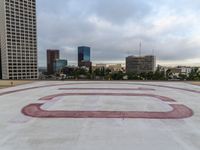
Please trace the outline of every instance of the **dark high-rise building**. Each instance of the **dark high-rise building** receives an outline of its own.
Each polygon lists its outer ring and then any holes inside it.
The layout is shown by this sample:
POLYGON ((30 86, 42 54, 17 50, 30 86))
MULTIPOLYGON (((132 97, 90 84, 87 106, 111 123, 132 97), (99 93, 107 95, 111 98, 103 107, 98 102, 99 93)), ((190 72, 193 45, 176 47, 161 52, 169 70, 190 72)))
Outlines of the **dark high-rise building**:
POLYGON ((1 72, 3 79, 38 79, 38 72, 37 51, 37 38, 36 15, 36 0, 0 0, 0 39, 1 61, 1 72))
POLYGON ((78 66, 80 67, 84 67, 82 66, 89 68, 91 68, 92 64, 90 60, 90 47, 82 46, 80 47, 78 47, 78 66))
POLYGON ((129 72, 136 73, 150 72, 154 72, 156 67, 156 57, 154 56, 145 56, 141 57, 143 56, 139 57, 133 56, 128 56, 126 59, 126 72, 131 73, 129 72))
POLYGON ((55 70, 54 69, 54 64, 57 59, 59 59, 59 50, 54 50, 48 49, 47 52, 47 73, 50 74, 54 74, 55 70))

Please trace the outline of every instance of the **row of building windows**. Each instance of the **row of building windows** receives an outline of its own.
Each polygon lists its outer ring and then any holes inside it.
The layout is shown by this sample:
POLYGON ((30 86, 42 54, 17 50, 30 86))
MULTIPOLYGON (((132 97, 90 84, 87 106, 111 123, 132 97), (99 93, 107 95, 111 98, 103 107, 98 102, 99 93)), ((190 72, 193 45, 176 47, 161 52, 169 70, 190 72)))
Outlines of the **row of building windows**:
POLYGON ((11 72, 16 70, 20 70, 20 72, 26 71, 32 69, 30 70, 37 71, 37 67, 22 67, 24 68, 20 67, 22 68, 16 67, 9 67, 9 71, 11 72))
POLYGON ((25 66, 29 66, 33 67, 37 66, 37 62, 33 61, 28 61, 28 60, 23 62, 18 60, 17 61, 19 62, 11 62, 9 59, 9 65, 15 65, 12 67, 17 66, 21 66, 19 67, 25 66))
POLYGON ((8 38, 14 36, 24 37, 24 38, 33 38, 36 39, 36 32, 32 32, 31 30, 30 32, 26 32, 25 31, 23 32, 22 30, 21 32, 15 32, 15 31, 13 31, 11 32, 9 31, 7 32, 7 36, 8 38), (32 33, 31 32, 32 32, 32 33))
MULTIPOLYGON (((27 37, 31 36, 35 36, 37 35, 33 32, 31 31, 27 32, 27 31, 23 33, 27 33, 23 35, 27 37)), ((18 35, 22 32, 24 31, 21 31, 21 32, 14 30, 10 31, 12 32, 8 31, 7 34, 10 35, 15 35, 14 33, 15 31, 18 35)))
POLYGON ((32 42, 28 41, 30 40, 25 40, 25 42, 23 41, 22 43, 22 38, 20 41, 16 42, 12 41, 8 41, 7 43, 8 47, 8 49, 28 49, 26 48, 31 49, 33 49, 33 51, 36 47, 36 41, 32 42))
POLYGON ((19 25, 13 23, 11 24, 7 24, 6 26, 8 30, 16 29, 27 30, 29 31, 30 30, 36 31, 36 25, 32 24, 26 25, 25 24, 19 25))
POLYGON ((20 3, 17 2, 19 1, 15 1, 15 3, 13 2, 8 2, 4 3, 6 4, 6 9, 13 9, 26 10, 26 9, 29 10, 31 9, 34 10, 36 9, 35 3, 31 3, 27 4, 22 2, 20 3))
POLYGON ((14 77, 19 78, 17 79, 25 78, 23 79, 30 78, 37 78, 37 73, 33 73, 29 72, 31 73, 9 73, 9 76, 13 78, 14 77))
POLYGON ((14 13, 10 14, 12 13, 6 13, 6 18, 9 20, 13 20, 11 19, 16 20, 22 19, 20 20, 29 19, 30 19, 34 21, 35 21, 36 17, 36 14, 30 13, 26 14, 16 13, 12 14, 14 13))
POLYGON ((29 61, 35 63, 33 62, 38 62, 35 60, 36 56, 34 55, 35 56, 31 55, 27 55, 26 57, 22 56, 19 56, 19 60, 18 61, 18 56, 17 58, 15 54, 15 56, 13 55, 14 56, 9 55, 8 58, 9 62, 10 61, 12 60, 13 62, 16 61, 22 62, 20 61, 27 62, 29 61))
POLYGON ((20 25, 16 24, 7 24, 6 27, 9 28, 11 29, 9 30, 17 28, 18 29, 22 29, 25 30, 23 29, 30 30, 35 30, 36 32, 36 26, 32 24, 27 25, 23 24, 20 25))
POLYGON ((23 76, 22 76, 18 74, 9 74, 9 79, 12 80, 13 79, 14 80, 27 79, 37 79, 37 75, 33 74, 29 74, 29 76, 26 75, 28 74, 23 74, 23 76), (33 77, 33 75, 34 75, 34 76, 33 77))
MULTIPOLYGON (((19 9, 19 7, 15 7, 14 9, 10 9, 9 10, 9 6, 5 7, 8 8, 6 11, 6 13, 15 13, 13 14, 18 13, 30 14, 29 13, 35 14, 35 12, 34 8, 26 9, 19 9)), ((30 7, 31 7, 31 6, 30 5, 30 7)))
POLYGON ((36 38, 35 40, 27 40, 16 38, 11 38, 13 39, 10 38, 8 39, 7 39, 9 46, 10 44, 17 45, 19 43, 26 43, 30 45, 31 45, 31 44, 36 42, 36 38), (12 44, 11 42, 12 40, 12 44))
POLYGON ((13 32, 7 32, 7 37, 18 36, 22 38, 32 38, 36 39, 36 34, 20 33, 18 31, 17 33, 13 32))
POLYGON ((9 53, 10 52, 23 52, 21 51, 26 52, 36 51, 37 49, 36 44, 35 46, 29 45, 26 46, 26 45, 17 46, 19 45, 15 46, 17 45, 10 45, 7 47, 9 53))
POLYGON ((6 13, 6 17, 12 17, 16 19, 18 19, 22 17, 23 18, 28 18, 35 19, 36 17, 36 13, 33 11, 21 11, 23 12, 8 10, 7 8, 6 13))
POLYGON ((8 49, 8 54, 15 53, 21 53, 19 52, 24 53, 28 53, 29 52, 31 54, 36 54, 37 53, 36 50, 38 49, 31 47, 25 47, 21 48, 23 47, 19 47, 15 48, 17 47, 13 47, 8 49))
POLYGON ((14 42, 14 40, 19 39, 20 39, 20 42, 23 43, 27 43, 31 44, 29 42, 31 41, 36 42, 36 38, 32 37, 18 36, 9 36, 11 35, 7 36, 7 39, 9 39, 8 44, 11 45, 11 43, 13 45, 17 45, 20 43, 14 42), (11 42, 12 40, 12 43, 11 42))
POLYGON ((26 70, 33 71, 37 71, 37 65, 31 65, 33 66, 27 65, 28 66, 23 65, 23 67, 19 66, 15 67, 16 66, 10 67, 9 68, 9 69, 11 72, 16 70, 20 70, 20 71, 24 70, 28 71, 26 70))
POLYGON ((6 27, 8 28, 12 28, 9 30, 16 28, 20 28, 30 30, 36 31, 36 26, 32 24, 26 24, 20 23, 22 24, 16 23, 16 25, 13 21, 13 23, 7 23, 6 27))
POLYGON ((37 16, 36 15, 35 11, 30 9, 31 10, 27 9, 29 10, 25 10, 11 9, 7 9, 6 12, 6 14, 11 14, 9 15, 13 14, 17 16, 22 15, 28 15, 29 17, 29 15, 33 16, 37 16))
POLYGON ((35 10, 36 9, 35 5, 29 5, 29 6, 21 4, 19 5, 15 5, 15 6, 12 4, 8 5, 7 3, 6 5, 6 9, 14 10, 14 9, 19 11, 22 12, 24 12, 20 10, 30 10, 28 11, 32 10, 35 10))
POLYGON ((18 32, 20 31, 16 32, 16 30, 11 30, 13 31, 7 31, 7 35, 10 36, 15 35, 29 37, 34 37, 35 36, 36 38, 36 33, 34 32, 31 33, 31 30, 30 32, 24 31, 18 32))
POLYGON ((22 53, 23 54, 24 53, 37 54, 37 53, 36 49, 32 49, 30 48, 24 49, 26 48, 22 49, 21 48, 19 49, 9 49, 8 51, 8 55, 11 54, 15 54, 20 53, 18 54, 22 53))
POLYGON ((20 59, 22 60, 16 59, 18 60, 14 59, 12 60, 13 59, 8 59, 9 63, 12 64, 22 64, 32 66, 33 63, 34 65, 38 62, 34 60, 32 60, 28 59, 30 60, 26 59, 27 60, 23 59, 24 60, 20 59))
POLYGON ((33 53, 33 54, 37 52, 33 52, 37 50, 37 48, 28 46, 29 47, 18 47, 12 46, 14 47, 8 46, 8 53, 20 53, 21 51, 21 53, 25 52, 23 53, 28 52, 33 53))
POLYGON ((18 56, 17 57, 13 56, 14 57, 9 56, 8 60, 10 61, 14 61, 23 62, 21 61, 25 62, 29 62, 29 61, 33 63, 36 63, 38 61, 34 59, 37 57, 33 56, 29 56, 31 57, 27 56, 26 57, 18 56))
POLYGON ((13 38, 15 37, 9 38, 6 39, 8 40, 7 44, 9 45, 13 44, 11 45, 18 45, 20 42, 21 44, 20 45, 32 45, 32 44, 37 42, 37 40, 35 38, 30 36, 29 38, 29 36, 25 37, 21 36, 23 37, 17 37, 13 38))
POLYGON ((35 53, 31 54, 30 52, 20 52, 22 51, 15 53, 9 53, 8 51, 8 57, 10 58, 15 57, 19 56, 17 57, 23 57, 21 58, 27 57, 24 59, 29 59, 30 56, 30 58, 33 57, 37 57, 37 54, 35 53), (24 53, 25 53, 25 54, 24 55, 24 53))
MULTIPOLYGON (((25 72, 30 71, 30 69, 26 69, 28 70, 9 70, 9 73, 17 72, 20 73, 27 73, 25 72)), ((35 70, 36 72, 38 71, 36 70, 35 70)), ((32 68, 31 69, 32 71, 32 68)))
POLYGON ((14 0, 4 0, 8 3, 17 3, 15 4, 23 3, 32 4, 33 3, 34 5, 35 1, 36 0, 22 0, 18 1, 14 0))
POLYGON ((9 78, 11 81, 11 79, 15 80, 26 79, 37 79, 37 76, 29 76, 31 77, 27 76, 22 77, 20 76, 21 77, 11 76, 11 74, 9 78))
POLYGON ((37 54, 36 50, 30 50, 26 49, 28 50, 24 49, 26 50, 9 50, 8 52, 8 56, 17 55, 23 56, 28 55, 30 55, 32 57, 37 55, 37 54))
POLYGON ((11 37, 16 35, 8 34, 7 35, 7 36, 10 42, 11 40, 12 42, 11 38, 14 39, 18 39, 15 41, 20 40, 17 38, 19 38, 23 40, 27 40, 31 41, 35 40, 36 42, 36 35, 18 35, 16 36, 18 37, 14 38, 11 37), (33 38, 32 39, 32 40, 29 39, 33 38))
POLYGON ((12 28, 20 27, 18 28, 23 27, 28 30, 28 29, 33 30, 37 29, 36 28, 36 24, 34 23, 27 23, 25 24, 21 22, 13 22, 15 21, 11 22, 7 21, 8 23, 6 25, 7 29, 9 26, 9 28, 14 27, 12 28))
POLYGON ((12 17, 6 16, 6 20, 14 21, 19 22, 21 22, 21 20, 25 20, 29 23, 32 24, 30 23, 35 23, 36 21, 36 19, 32 17, 33 18, 20 16, 17 20, 15 16, 10 16, 12 17))
POLYGON ((26 47, 19 47, 11 46, 13 47, 9 46, 8 47, 8 52, 16 53, 21 52, 32 52, 33 50, 33 54, 35 50, 36 51, 37 50, 36 46, 30 46, 30 45, 26 47))
POLYGON ((26 42, 30 42, 31 43, 36 41, 36 38, 32 36, 16 36, 12 35, 14 36, 8 35, 7 38, 8 41, 17 42, 22 42, 22 43, 26 42))
POLYGON ((17 62, 21 63, 22 62, 28 62, 35 63, 38 61, 33 58, 37 58, 35 56, 29 57, 13 57, 15 56, 8 58, 9 62, 13 61, 14 63, 14 61, 17 62))
POLYGON ((24 37, 28 38, 26 37, 34 38, 35 37, 36 39, 36 29, 31 29, 31 28, 24 30, 26 29, 22 30, 22 28, 20 31, 20 28, 16 28, 15 30, 15 28, 11 29, 12 28, 6 28, 8 29, 7 31, 7 35, 8 37, 17 36, 24 37))
POLYGON ((27 52, 25 56, 25 54, 21 55, 17 53, 14 54, 13 52, 12 56, 9 52, 8 57, 10 59, 16 59, 16 57, 19 57, 20 60, 21 58, 24 59, 30 60, 28 59, 32 60, 30 59, 34 60, 35 56, 36 57, 38 56, 36 54, 32 54, 32 55, 28 53, 27 52))
POLYGON ((36 27, 35 22, 32 20, 30 21, 22 19, 16 19, 12 18, 8 20, 6 20, 7 25, 8 24, 15 24, 20 25, 22 23, 26 25, 31 25, 29 24, 33 25, 34 29, 36 27))
POLYGON ((14 7, 18 9, 24 8, 23 7, 32 9, 35 8, 36 4, 37 3, 33 2, 31 4, 30 0, 27 4, 27 1, 26 3, 21 0, 20 1, 16 0, 15 0, 15 4, 14 2, 8 2, 4 3, 6 4, 6 6, 10 7, 14 7))
MULTIPOLYGON (((16 62, 28 62, 29 61, 35 63, 33 62, 38 62, 36 61, 35 60, 35 59, 31 57, 16 57, 12 56, 14 57, 8 57, 9 61, 13 60, 11 61, 16 62)), ((33 57, 35 57, 34 55, 33 57)))
POLYGON ((16 4, 21 3, 27 3, 28 4, 35 3, 35 0, 22 0, 18 1, 14 0, 6 0, 6 2, 13 3, 18 3, 16 4))
POLYGON ((19 52, 23 52, 21 51, 26 52, 36 51, 37 49, 37 47, 36 46, 32 46, 28 45, 27 47, 25 46, 22 47, 21 45, 21 47, 17 46, 18 47, 14 46, 8 46, 8 52, 14 52, 12 53, 19 52))
MULTIPOLYGON (((30 66, 29 68, 25 67, 20 67, 22 68, 16 67, 9 67, 9 71, 11 72, 15 70, 20 70, 24 71, 22 70, 27 71, 25 70, 30 69, 30 66)), ((32 69, 36 71, 37 71, 37 68, 35 67, 31 67, 31 71, 32 69)))
POLYGON ((20 13, 27 13, 28 14, 30 12, 33 14, 37 13, 35 11, 35 7, 33 7, 30 5, 28 10, 26 6, 25 9, 21 8, 16 5, 17 6, 12 9, 7 5, 6 6, 7 10, 6 8, 6 13, 17 13, 15 12, 20 13))
POLYGON ((27 73, 22 74, 18 73, 20 74, 9 74, 9 79, 15 79, 13 80, 24 79, 37 79, 37 74, 33 74, 29 73, 31 74, 25 74, 27 73))

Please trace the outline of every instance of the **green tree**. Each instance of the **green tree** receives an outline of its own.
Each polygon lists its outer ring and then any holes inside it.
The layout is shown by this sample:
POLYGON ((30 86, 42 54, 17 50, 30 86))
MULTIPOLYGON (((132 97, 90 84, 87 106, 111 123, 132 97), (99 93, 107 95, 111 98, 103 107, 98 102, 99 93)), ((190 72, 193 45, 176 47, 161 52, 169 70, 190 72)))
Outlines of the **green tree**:
POLYGON ((115 72, 111 74, 111 79, 114 80, 123 80, 124 73, 121 71, 117 72, 115 72))
POLYGON ((196 67, 192 69, 189 75, 188 80, 192 80, 197 81, 195 80, 200 80, 200 72, 197 67, 196 67))
POLYGON ((172 73, 171 69, 168 69, 166 72, 166 78, 167 80, 172 79, 172 77, 173 73, 172 73))
POLYGON ((128 80, 141 80, 141 78, 137 73, 133 73, 129 72, 128 74, 127 72, 128 80))
POLYGON ((154 72, 150 71, 152 72, 148 72, 146 76, 146 79, 149 80, 153 80, 154 74, 154 72))
POLYGON ((165 75, 165 71, 162 69, 158 67, 154 74, 153 79, 154 80, 166 80, 165 75))
POLYGON ((187 79, 187 75, 183 74, 180 73, 179 76, 180 80, 186 80, 187 79))

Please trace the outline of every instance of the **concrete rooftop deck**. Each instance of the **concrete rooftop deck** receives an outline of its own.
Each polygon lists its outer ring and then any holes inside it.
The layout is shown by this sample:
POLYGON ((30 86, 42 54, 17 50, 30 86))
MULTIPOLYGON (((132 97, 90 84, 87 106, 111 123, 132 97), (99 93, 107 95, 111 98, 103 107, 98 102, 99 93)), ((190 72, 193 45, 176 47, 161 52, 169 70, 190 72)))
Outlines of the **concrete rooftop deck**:
POLYGON ((32 83, 4 89, 0 89, 0 150, 95 150, 187 150, 199 150, 200 146, 200 86, 179 82, 125 82, 121 81, 117 82, 85 81, 78 82, 74 81, 68 82, 50 81, 48 82, 32 82, 32 83))

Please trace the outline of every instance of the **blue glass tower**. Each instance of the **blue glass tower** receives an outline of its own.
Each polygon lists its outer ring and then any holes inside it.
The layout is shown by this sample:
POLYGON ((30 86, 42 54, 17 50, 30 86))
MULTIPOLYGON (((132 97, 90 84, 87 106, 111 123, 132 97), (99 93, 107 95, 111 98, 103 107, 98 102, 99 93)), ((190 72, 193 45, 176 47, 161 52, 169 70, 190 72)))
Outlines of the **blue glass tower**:
POLYGON ((81 67, 85 66, 86 67, 90 68, 91 67, 90 56, 90 47, 82 46, 80 47, 78 47, 78 66, 81 67))

